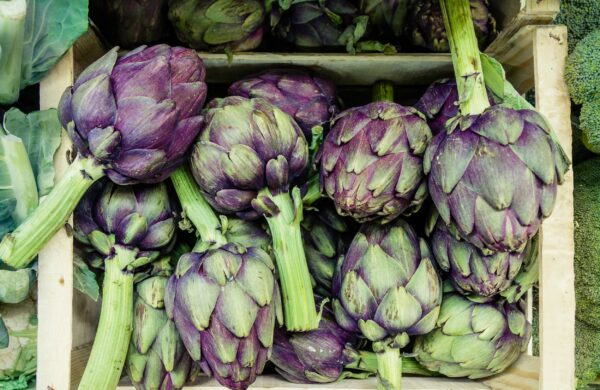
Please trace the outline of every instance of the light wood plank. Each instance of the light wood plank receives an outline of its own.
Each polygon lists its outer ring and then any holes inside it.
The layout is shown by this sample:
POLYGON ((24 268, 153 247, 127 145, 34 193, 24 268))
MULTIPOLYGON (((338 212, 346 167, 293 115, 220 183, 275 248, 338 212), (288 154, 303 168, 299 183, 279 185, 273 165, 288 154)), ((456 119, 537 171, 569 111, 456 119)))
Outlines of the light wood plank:
POLYGON ((539 390, 539 385, 538 375, 539 373, 540 359, 537 357, 529 356, 524 354, 514 364, 501 374, 490 378, 483 379, 481 382, 494 390, 539 390))
MULTIPOLYGON (((68 389, 69 385, 72 339, 71 330, 73 326, 73 312, 71 303, 73 299, 73 239, 63 227, 39 254, 38 277, 38 355, 37 390, 57 389, 68 389)), ((72 48, 63 57, 55 67, 40 83, 40 108, 44 109, 57 107, 62 92, 73 83, 74 56, 72 48)), ((55 156, 56 181, 60 179, 68 166, 67 155, 72 147, 69 138, 63 130, 61 145, 55 156)), ((73 220, 68 220, 71 225, 73 220)))
MULTIPOLYGON (((553 214, 543 223, 542 247, 541 254, 539 311, 540 315, 540 352, 541 356, 540 377, 540 389, 573 389, 575 385, 574 375, 575 327, 574 257, 573 177, 573 172, 571 169, 559 190, 553 214)), ((536 78, 536 107, 546 116, 556 132, 564 149, 570 156, 572 135, 570 119, 570 101, 568 91, 563 79, 563 72, 567 51, 567 31, 565 26, 549 26, 536 29, 534 36, 534 66, 536 78)))

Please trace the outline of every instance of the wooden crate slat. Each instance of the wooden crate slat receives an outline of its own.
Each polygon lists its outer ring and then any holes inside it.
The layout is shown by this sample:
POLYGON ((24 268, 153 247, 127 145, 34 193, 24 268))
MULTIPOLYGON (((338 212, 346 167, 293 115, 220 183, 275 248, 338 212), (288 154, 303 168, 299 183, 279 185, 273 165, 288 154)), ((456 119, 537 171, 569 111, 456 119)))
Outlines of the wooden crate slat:
POLYGON ((487 385, 494 390, 539 390, 539 380, 538 380, 540 361, 538 357, 529 356, 524 354, 514 364, 501 374, 490 378, 483 379, 481 382, 487 385))
MULTIPOLYGON (((43 360, 39 362, 37 373, 37 389, 69 389, 70 352, 72 345, 71 331, 73 323, 73 312, 71 303, 73 298, 73 240, 63 227, 48 243, 39 254, 38 271, 38 357, 43 360)), ((40 83, 40 109, 56 108, 63 91, 73 83, 74 58, 73 49, 70 49, 47 76, 40 83)), ((55 156, 54 162, 57 181, 68 167, 67 155, 72 147, 68 135, 63 131, 61 144, 55 156)), ((73 223, 71 218, 68 223, 73 223)))
MULTIPOLYGON (((540 319, 540 352, 541 356, 540 377, 540 389, 574 389, 575 371, 574 357, 575 341, 574 243, 573 188, 573 173, 571 169, 565 177, 565 181, 559 189, 553 214, 543 224, 541 255, 539 307, 540 319)), ((567 51, 567 29, 563 26, 538 27, 534 35, 534 64, 537 108, 546 116, 556 132, 567 154, 571 157, 572 131, 570 121, 570 101, 567 87, 563 78, 563 72, 567 51)))

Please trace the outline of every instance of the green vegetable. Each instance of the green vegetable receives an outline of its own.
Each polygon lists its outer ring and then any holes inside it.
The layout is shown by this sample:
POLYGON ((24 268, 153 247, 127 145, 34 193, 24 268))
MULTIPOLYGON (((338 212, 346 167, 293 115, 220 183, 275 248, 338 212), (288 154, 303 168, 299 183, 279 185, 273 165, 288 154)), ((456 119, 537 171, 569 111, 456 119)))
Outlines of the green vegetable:
POLYGON ((38 83, 80 36, 88 30, 88 0, 36 0, 27 2, 27 15, 25 27, 25 38, 22 57, 21 88, 38 83))
POLYGON ((583 387, 600 373, 600 227, 600 219, 598 218, 600 206, 600 156, 576 165, 574 169, 575 179, 574 202, 575 232, 575 265, 576 309, 576 360, 578 387, 583 387))
POLYGON ((26 0, 5 0, 0 2, 0 104, 10 104, 15 102, 19 96, 20 85, 22 52, 24 43, 24 34, 26 11, 26 0))
POLYGON ((0 389, 12 390, 25 389, 30 389, 31 381, 35 376, 36 370, 37 324, 36 305, 34 301, 30 299, 17 305, 7 304, 0 304, 0 389), (8 337, 8 344, 3 345, 3 338, 8 337))
POLYGON ((558 24, 565 24, 568 28, 568 38, 569 50, 572 51, 581 39, 594 30, 600 28, 600 8, 597 0, 562 0, 560 6, 560 12, 555 21, 558 24))

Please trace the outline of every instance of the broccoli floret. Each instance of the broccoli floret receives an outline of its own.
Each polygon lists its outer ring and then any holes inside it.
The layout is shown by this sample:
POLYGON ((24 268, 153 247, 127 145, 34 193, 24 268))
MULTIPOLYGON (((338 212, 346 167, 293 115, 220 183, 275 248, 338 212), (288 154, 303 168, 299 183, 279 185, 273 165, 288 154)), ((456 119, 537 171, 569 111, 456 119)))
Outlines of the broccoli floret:
POLYGON ((598 0, 562 0, 560 12, 555 23, 568 25, 568 33, 569 49, 572 51, 578 42, 592 31, 600 28, 600 7, 598 7, 598 0))
POLYGON ((565 78, 568 85, 572 100, 577 104, 581 104, 600 98, 600 29, 592 32, 578 43, 575 49, 568 58, 565 70, 565 78))
POLYGON ((600 226, 600 170, 600 156, 584 161, 574 167, 575 180, 574 201, 575 233, 575 266, 576 310, 577 327, 576 336, 576 352, 578 387, 582 387, 600 372, 600 226))
POLYGON ((586 148, 595 153, 600 154, 600 96, 597 99, 585 102, 582 107, 580 117, 580 126, 582 134, 582 141, 586 148))

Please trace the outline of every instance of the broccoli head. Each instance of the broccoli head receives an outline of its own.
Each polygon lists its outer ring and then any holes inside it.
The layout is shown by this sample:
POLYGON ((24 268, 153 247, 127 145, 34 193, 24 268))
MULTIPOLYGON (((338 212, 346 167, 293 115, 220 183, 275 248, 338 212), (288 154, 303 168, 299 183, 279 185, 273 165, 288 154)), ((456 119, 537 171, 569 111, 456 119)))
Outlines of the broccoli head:
POLYGON ((578 388, 583 388, 585 384, 594 379, 600 371, 600 224, 600 161, 600 157, 596 157, 577 164, 574 168, 575 181, 574 198, 575 238, 575 270, 576 306, 576 352, 578 388))
POLYGON ((600 154, 600 95, 598 98, 586 102, 582 105, 580 117, 580 125, 582 141, 586 148, 595 153, 600 154))
POLYGON ((598 7, 598 0, 561 0, 561 9, 555 23, 564 24, 568 27, 568 38, 570 51, 574 49, 575 45, 592 31, 600 28, 600 7, 598 7))
POLYGON ((573 101, 578 104, 583 104, 600 98, 600 29, 594 31, 580 41, 568 58, 565 70, 565 78, 573 101))

